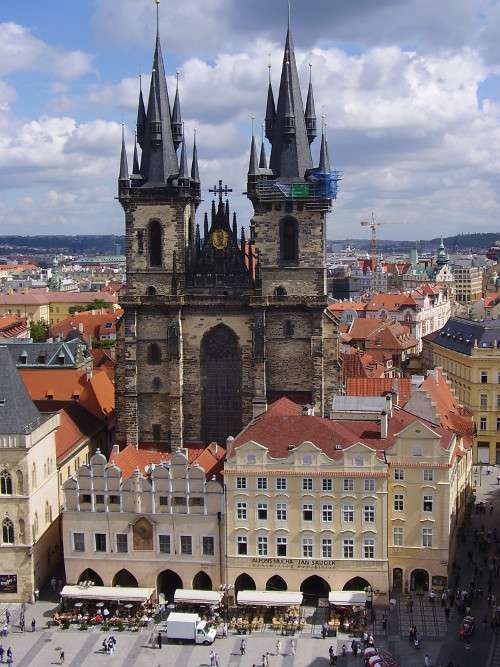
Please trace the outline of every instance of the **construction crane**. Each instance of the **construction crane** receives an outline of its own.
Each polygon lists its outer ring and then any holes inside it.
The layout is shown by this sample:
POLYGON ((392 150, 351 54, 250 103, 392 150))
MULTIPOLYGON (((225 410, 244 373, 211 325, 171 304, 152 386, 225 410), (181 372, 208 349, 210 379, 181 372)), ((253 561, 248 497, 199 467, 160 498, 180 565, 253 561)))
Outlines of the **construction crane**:
POLYGON ((370 254, 372 266, 372 270, 376 269, 377 261, 377 228, 383 225, 396 224, 403 224, 405 223, 393 222, 389 222, 375 221, 374 213, 372 212, 370 221, 361 221, 361 226, 366 227, 370 227, 371 231, 371 235, 370 254))

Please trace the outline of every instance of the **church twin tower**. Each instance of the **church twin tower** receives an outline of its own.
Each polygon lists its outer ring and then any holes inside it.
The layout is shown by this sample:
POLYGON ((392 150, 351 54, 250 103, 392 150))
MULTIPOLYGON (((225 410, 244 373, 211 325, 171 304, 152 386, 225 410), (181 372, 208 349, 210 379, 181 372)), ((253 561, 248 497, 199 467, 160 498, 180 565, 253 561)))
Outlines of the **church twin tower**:
POLYGON ((319 166, 314 169, 310 147, 317 134, 313 90, 311 82, 304 111, 291 31, 289 24, 277 103, 269 82, 265 127, 271 151, 268 165, 264 142, 258 155, 254 136, 251 143, 247 191, 255 212, 248 229, 238 229, 236 216, 229 213, 228 188, 216 185, 210 215, 205 214, 202 226, 195 222, 201 196, 196 137, 189 166, 178 88, 172 108, 169 100, 160 40, 157 34, 147 109, 140 91, 132 174, 129 168, 123 139, 119 181, 119 200, 125 212, 127 277, 120 299, 124 312, 118 331, 117 406, 117 441, 119 445, 152 446, 163 450, 214 441, 224 445, 228 435, 234 435, 278 397, 285 396, 301 404, 310 404, 318 414, 327 414, 338 379, 338 344, 335 323, 326 311, 326 215, 336 194, 338 175, 330 166, 327 141, 323 130, 319 166))

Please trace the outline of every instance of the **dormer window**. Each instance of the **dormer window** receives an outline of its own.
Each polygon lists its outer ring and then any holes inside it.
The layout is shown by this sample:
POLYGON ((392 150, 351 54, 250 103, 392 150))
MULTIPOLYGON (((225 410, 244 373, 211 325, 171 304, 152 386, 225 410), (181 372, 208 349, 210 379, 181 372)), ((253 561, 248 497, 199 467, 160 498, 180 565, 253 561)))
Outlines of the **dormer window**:
POLYGON ((27 362, 28 356, 26 351, 23 351, 20 356, 19 359, 19 364, 23 365, 27 365, 27 362))
POLYGON ((251 464, 252 465, 256 463, 256 455, 254 454, 248 454, 246 458, 246 460, 247 464, 251 464))

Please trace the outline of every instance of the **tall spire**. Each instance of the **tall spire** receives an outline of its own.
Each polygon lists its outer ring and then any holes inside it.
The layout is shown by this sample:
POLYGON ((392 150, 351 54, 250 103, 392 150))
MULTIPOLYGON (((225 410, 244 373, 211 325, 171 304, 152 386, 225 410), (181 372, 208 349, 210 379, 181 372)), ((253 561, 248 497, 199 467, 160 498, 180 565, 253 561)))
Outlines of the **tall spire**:
POLYGON ((135 136, 134 146, 133 167, 133 172, 131 172, 135 175, 140 175, 140 171, 138 155, 137 146, 137 133, 135 136))
POLYGON ((258 172, 258 160, 256 146, 255 137, 253 127, 253 118, 252 121, 252 135, 250 155, 248 175, 256 175, 258 172))
POLYGON ((262 131, 261 146, 260 153, 259 168, 263 169, 267 169, 267 158, 265 150, 264 137, 264 127, 263 125, 262 131))
POLYGON ((275 122, 276 114, 276 109, 273 90, 271 80, 271 64, 268 65, 269 71, 269 79, 267 100, 265 120, 266 132, 266 137, 272 144, 273 134, 273 130, 275 122))
POLYGON ((167 184, 169 177, 179 173, 178 161, 172 136, 171 119, 171 113, 159 32, 159 0, 157 0, 157 29, 155 50, 154 55, 144 140, 142 147, 143 149, 141 171, 146 186, 159 186, 167 184))
POLYGON ((191 179, 196 183, 200 182, 199 170, 198 161, 197 144, 196 139, 196 128, 194 132, 193 151, 192 156, 191 179))
POLYGON ((175 147, 176 151, 181 144, 183 139, 183 135, 182 118, 180 105, 179 90, 179 73, 177 70, 176 76, 177 82, 176 87, 176 91, 172 115, 172 135, 175 147))
POLYGON ((181 180, 186 181, 190 181, 190 176, 188 167, 186 146, 184 137, 183 136, 181 143, 180 169, 179 174, 179 183, 181 180))
POLYGON ((143 148, 143 144, 145 131, 146 119, 146 114, 143 96, 142 89, 142 77, 140 74, 139 79, 140 87, 138 108, 137 121, 137 137, 139 145, 143 148))
POLYGON ((305 112, 305 119, 308 139, 310 144, 313 142, 317 135, 317 120, 316 116, 314 98, 312 80, 312 66, 310 63, 310 75, 308 93, 305 112))
POLYGON ((290 18, 290 14, 284 53, 279 94, 276 115, 273 127, 270 166, 278 178, 291 179, 300 179, 304 178, 306 171, 312 168, 312 160, 309 141, 307 133, 303 104, 294 50, 290 18))
POLYGON ((128 163, 125 142, 125 133, 124 126, 122 123, 122 140, 121 153, 120 164, 119 181, 128 181, 129 179, 128 163))
POLYGON ((331 167, 328 149, 328 144, 326 134, 326 123, 323 122, 322 133, 321 147, 320 152, 319 171, 322 173, 331 173, 331 167))

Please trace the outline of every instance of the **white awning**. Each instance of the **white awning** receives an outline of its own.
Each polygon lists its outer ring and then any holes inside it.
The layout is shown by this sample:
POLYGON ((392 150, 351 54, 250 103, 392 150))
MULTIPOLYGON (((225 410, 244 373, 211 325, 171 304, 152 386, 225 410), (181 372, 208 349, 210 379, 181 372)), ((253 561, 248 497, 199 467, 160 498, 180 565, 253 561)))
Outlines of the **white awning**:
POLYGON ((174 603, 189 603, 205 605, 220 605, 222 598, 222 593, 217 591, 182 589, 176 589, 174 596, 174 603))
POLYGON ((365 605, 367 598, 366 593, 362 591, 331 591, 329 594, 329 603, 338 606, 361 606, 365 605))
POLYGON ((303 597, 302 592, 280 591, 264 591, 244 590, 237 593, 237 604, 244 606, 286 606, 301 605, 303 597))
POLYGON ((118 587, 92 586, 65 585, 61 592, 61 597, 83 600, 120 601, 143 602, 149 600, 152 596, 154 592, 154 588, 118 587))

